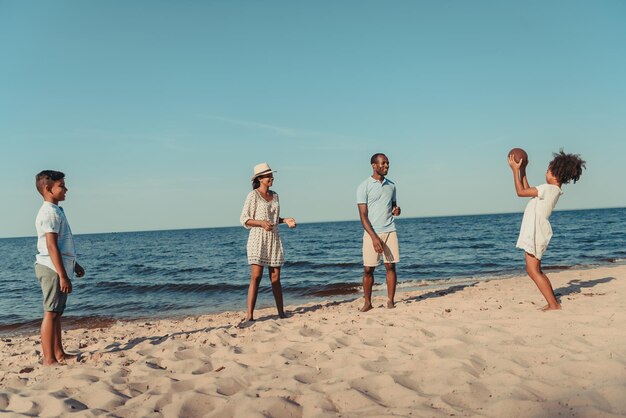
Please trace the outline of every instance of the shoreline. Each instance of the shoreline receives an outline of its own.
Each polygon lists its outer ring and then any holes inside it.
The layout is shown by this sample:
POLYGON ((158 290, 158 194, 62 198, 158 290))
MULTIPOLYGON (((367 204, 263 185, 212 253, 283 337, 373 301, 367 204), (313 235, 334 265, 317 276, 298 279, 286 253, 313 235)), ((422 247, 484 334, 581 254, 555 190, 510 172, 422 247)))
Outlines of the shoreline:
POLYGON ((382 309, 385 297, 373 297, 375 309, 366 313, 357 312, 363 299, 289 306, 290 318, 277 321, 274 308, 258 310, 256 322, 238 328, 241 311, 169 320, 118 322, 105 329, 75 329, 63 333, 67 352, 81 351, 80 361, 57 367, 38 366, 39 337, 0 338, 0 412, 46 416, 56 416, 80 411, 84 417, 107 413, 119 416, 266 416, 287 417, 332 416, 516 416, 577 416, 616 417, 626 414, 626 328, 626 265, 590 269, 550 272, 550 277, 565 309, 557 312, 539 312, 545 302, 530 279, 521 276, 500 280, 489 280, 437 290, 423 290, 399 294, 396 310, 382 309))
MULTIPOLYGON (((181 321, 188 317, 197 317, 227 314, 245 313, 245 300, 242 296, 242 307, 238 310, 229 310, 219 309, 214 311, 192 312, 169 315, 139 316, 135 317, 93 316, 85 317, 68 315, 64 316, 63 331, 86 329, 106 328, 118 323, 152 322, 166 320, 181 321)), ((506 280, 521 276, 522 268, 518 274, 511 273, 499 274, 489 274, 482 277, 459 277, 424 279, 408 279, 399 281, 397 286, 396 299, 402 298, 405 293, 435 289, 443 289, 456 286, 470 282, 486 282, 494 280, 506 280)), ((327 292, 319 291, 320 295, 291 297, 287 300, 289 308, 297 307, 328 302, 342 302, 362 298, 362 286, 354 282, 355 290, 351 292, 343 291, 333 294, 331 289, 327 292)), ((25 322, 5 325, 0 323, 0 338, 18 338, 38 335, 41 317, 25 322)), ((582 271, 622 266, 626 266, 626 259, 612 258, 601 264, 581 264, 570 266, 545 266, 548 276, 568 271, 582 271)), ((373 296, 379 296, 386 295, 386 286, 379 273, 378 282, 374 284, 373 296)), ((274 306, 271 301, 256 310, 270 309, 274 306)), ((342 289, 354 284, 339 284, 342 289)))

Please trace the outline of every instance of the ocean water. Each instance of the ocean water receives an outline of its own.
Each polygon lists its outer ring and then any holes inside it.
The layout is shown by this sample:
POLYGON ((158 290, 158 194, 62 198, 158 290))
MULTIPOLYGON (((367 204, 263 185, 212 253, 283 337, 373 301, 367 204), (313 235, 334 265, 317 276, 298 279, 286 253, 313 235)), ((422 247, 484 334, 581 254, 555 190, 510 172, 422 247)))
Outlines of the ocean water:
MULTIPOLYGON (((249 273, 246 256, 247 231, 241 227, 183 230, 77 235, 75 239, 79 261, 87 271, 85 278, 75 280, 64 317, 64 326, 98 326, 119 319, 175 317, 231 310, 245 310, 249 273)), ((447 283, 469 279, 483 279, 524 274, 524 253, 515 248, 522 213, 489 215, 396 219, 402 260, 397 267, 399 285, 398 292, 427 284, 447 283)), ((323 299, 360 297, 362 228, 358 221, 300 224, 296 230, 280 227, 287 261, 282 270, 282 281, 286 306, 323 299)), ((554 212, 550 220, 555 233, 542 263, 545 270, 575 268, 626 262, 626 208, 554 212)), ((0 334, 32 332, 39 326, 42 313, 40 288, 34 274, 35 237, 0 239, 0 334)), ((257 307, 274 306, 269 280, 266 275, 261 284, 257 307)), ((377 289, 384 290, 384 267, 379 267, 376 276, 377 289)))

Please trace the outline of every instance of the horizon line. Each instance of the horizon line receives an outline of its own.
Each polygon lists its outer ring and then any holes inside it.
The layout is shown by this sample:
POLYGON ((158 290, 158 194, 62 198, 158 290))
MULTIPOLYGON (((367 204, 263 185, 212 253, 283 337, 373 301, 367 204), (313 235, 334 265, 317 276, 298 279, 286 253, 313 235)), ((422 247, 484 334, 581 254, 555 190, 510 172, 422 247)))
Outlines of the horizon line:
MULTIPOLYGON (((130 230, 122 231, 89 232, 74 234, 74 236, 89 235, 112 234, 142 233, 149 232, 189 231, 207 229, 216 229, 233 228, 242 227, 239 225, 228 225, 226 226, 185 227, 178 228, 162 229, 130 230)), ((405 219, 420 219, 439 218, 452 217, 475 216, 487 216, 500 215, 523 214, 523 212, 516 211, 512 212, 500 212, 486 213, 464 214, 442 215, 416 216, 399 218, 400 222, 405 219)), ((555 210, 552 212, 570 212, 575 211, 598 210, 621 209, 626 209, 626 206, 617 206, 613 207, 584 208, 555 210)), ((344 219, 342 220, 331 220, 321 221, 303 222, 297 224, 306 225, 326 223, 355 222, 360 222, 360 219, 344 219)), ((37 235, 23 235, 21 236, 14 236, 0 237, 0 240, 5 239, 37 238, 37 235)))

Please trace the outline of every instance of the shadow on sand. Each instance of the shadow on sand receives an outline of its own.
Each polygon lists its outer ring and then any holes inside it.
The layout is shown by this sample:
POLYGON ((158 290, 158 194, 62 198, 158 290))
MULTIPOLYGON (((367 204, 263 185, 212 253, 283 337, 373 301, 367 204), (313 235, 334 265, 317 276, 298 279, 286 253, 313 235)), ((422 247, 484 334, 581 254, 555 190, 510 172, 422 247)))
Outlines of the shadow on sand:
MULTIPOLYGON (((226 330, 230 329, 234 330, 249 327, 256 323, 279 319, 277 315, 269 315, 258 319, 253 322, 247 322, 243 321, 238 324, 227 324, 215 327, 207 327, 188 331, 184 331, 158 336, 134 338, 125 343, 114 343, 109 345, 102 350, 98 350, 90 353, 82 353, 79 358, 98 352, 103 353, 110 353, 130 350, 142 342, 147 341, 154 345, 158 345, 171 338, 199 333, 206 333, 222 329, 226 330)), ((607 283, 615 279, 615 277, 606 277, 602 278, 583 281, 578 279, 572 280, 565 286, 555 289, 555 294, 560 297, 576 294, 584 294, 582 290, 592 288, 600 284, 607 283)), ((414 303, 433 298, 441 297, 462 291, 466 288, 474 286, 480 282, 477 281, 435 290, 398 301, 405 303, 414 303)), ((352 298, 343 300, 317 304, 303 307, 298 307, 288 312, 288 318, 297 315, 301 315, 307 313, 334 306, 339 306, 347 303, 351 303, 359 298, 352 298)))
POLYGON ((464 284, 456 285, 441 289, 431 291, 424 294, 418 295, 402 300, 402 302, 413 303, 425 300, 444 296, 458 292, 463 290, 468 287, 472 287, 479 283, 478 281, 464 284))
MULTIPOLYGON (((288 319, 294 316, 316 311, 322 309, 329 307, 342 305, 348 303, 354 302, 358 298, 353 298, 341 300, 315 304, 310 306, 298 307, 289 311, 285 311, 287 318, 288 319)), ((269 315, 256 319, 253 321, 243 321, 236 326, 239 328, 246 328, 252 326, 253 324, 278 319, 278 315, 269 315)))
POLYGON ((615 277, 603 277, 605 278, 594 279, 590 280, 582 281, 578 279, 572 280, 564 287, 554 289, 555 296, 566 296, 574 294, 581 293, 583 289, 592 288, 598 284, 607 283, 615 279, 615 277))
POLYGON ((91 353, 82 353, 85 354, 92 354, 97 352, 104 353, 111 353, 129 350, 142 343, 148 341, 153 345, 158 345, 171 338, 174 338, 178 336, 185 336, 200 333, 204 333, 222 329, 230 329, 235 327, 231 324, 226 324, 221 326, 201 328, 196 330, 184 331, 168 334, 159 335, 150 337, 138 337, 130 339, 127 343, 121 343, 115 342, 105 347, 104 349, 95 351, 91 353))
MULTIPOLYGON (((257 323, 276 320, 279 319, 278 315, 269 315, 257 319, 254 321, 242 321, 237 324, 226 324, 214 327, 206 327, 194 330, 175 332, 175 333, 159 335, 148 337, 139 337, 133 338, 124 343, 116 342, 110 344, 103 349, 79 354, 79 360, 95 353, 111 353, 129 350, 146 341, 153 345, 158 345, 172 338, 179 336, 186 336, 201 333, 207 333, 219 330, 230 330, 235 331, 238 329, 247 328, 257 323)), ((357 300, 353 298, 345 300, 322 303, 304 307, 299 307, 287 312, 287 319, 295 315, 300 315, 306 313, 333 306, 337 306, 357 300)))

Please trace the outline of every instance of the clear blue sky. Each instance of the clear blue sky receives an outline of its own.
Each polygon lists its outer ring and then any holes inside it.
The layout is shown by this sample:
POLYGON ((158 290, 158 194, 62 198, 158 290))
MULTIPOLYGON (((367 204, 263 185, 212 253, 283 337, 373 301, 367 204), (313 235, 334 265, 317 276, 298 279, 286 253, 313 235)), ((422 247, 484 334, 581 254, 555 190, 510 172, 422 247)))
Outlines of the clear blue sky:
POLYGON ((524 147, 530 154, 530 185, 542 183, 551 152, 561 149, 582 154, 589 166, 578 185, 568 185, 557 209, 626 206, 626 187, 623 182, 626 147, 626 1, 332 1, 310 2, 278 1, 0 1, 0 167, 4 189, 0 225, 0 237, 34 235, 34 218, 41 201, 34 187, 34 175, 43 168, 65 171, 70 192, 64 205, 75 233, 185 228, 237 225, 253 165, 265 161, 278 171, 273 188, 281 195, 282 213, 303 222, 357 219, 354 188, 371 173, 368 157, 375 152, 386 152, 392 164, 388 177, 396 182, 404 217, 523 211, 526 201, 516 197, 505 153, 514 146, 524 147))

